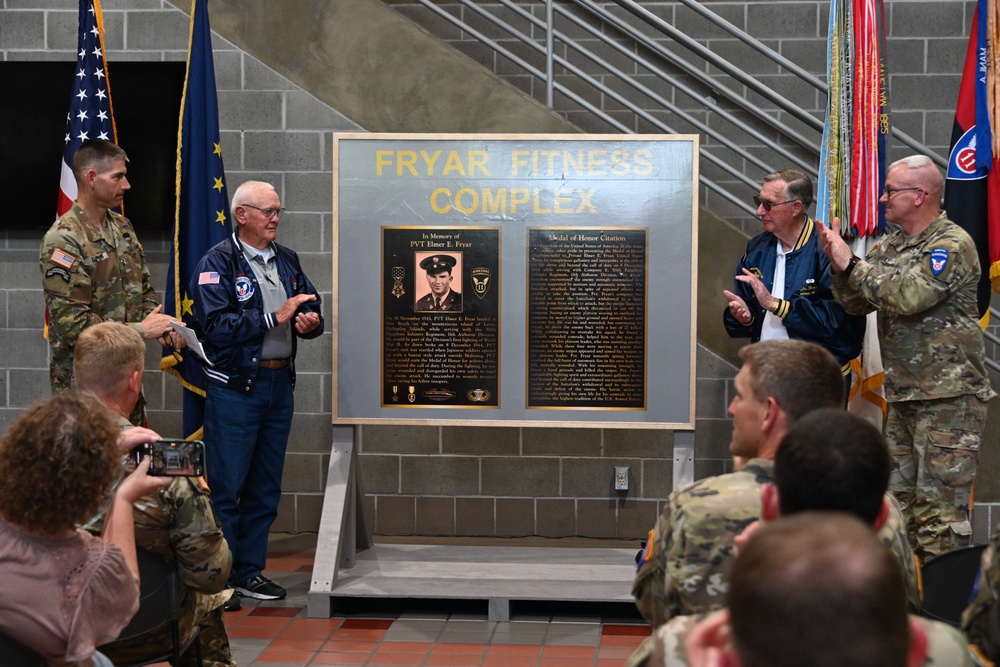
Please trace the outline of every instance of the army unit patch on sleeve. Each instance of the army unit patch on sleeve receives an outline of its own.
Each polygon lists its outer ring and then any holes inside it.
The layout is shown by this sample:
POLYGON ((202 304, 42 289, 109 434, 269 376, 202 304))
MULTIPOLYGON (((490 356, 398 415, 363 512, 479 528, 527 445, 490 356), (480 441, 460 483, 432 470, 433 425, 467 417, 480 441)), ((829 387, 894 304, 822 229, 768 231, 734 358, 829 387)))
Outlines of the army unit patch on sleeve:
POLYGON ((932 272, 935 277, 939 276, 943 272, 947 265, 949 256, 949 251, 944 248, 934 248, 930 254, 930 267, 932 272))
POLYGON ((641 557, 637 560, 637 571, 645 563, 651 559, 653 555, 656 536, 655 528, 648 531, 647 539, 643 545, 643 549, 641 553, 641 557))
POLYGON ((70 282, 71 278, 69 274, 65 269, 58 267, 52 267, 45 273, 45 277, 48 278, 54 276, 59 276, 68 283, 70 282))
POLYGON ((76 257, 58 248, 54 248, 50 257, 51 261, 58 265, 71 270, 77 260, 76 257))

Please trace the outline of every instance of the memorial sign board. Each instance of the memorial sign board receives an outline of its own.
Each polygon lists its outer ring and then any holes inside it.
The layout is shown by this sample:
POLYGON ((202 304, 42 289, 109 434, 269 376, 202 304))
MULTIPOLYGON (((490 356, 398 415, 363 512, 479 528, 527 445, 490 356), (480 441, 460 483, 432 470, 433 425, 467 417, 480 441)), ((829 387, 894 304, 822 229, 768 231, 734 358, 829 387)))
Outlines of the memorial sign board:
POLYGON ((373 423, 694 428, 695 293, 697 222, 697 136, 681 135, 387 135, 334 134, 334 383, 333 412, 335 424, 373 423))

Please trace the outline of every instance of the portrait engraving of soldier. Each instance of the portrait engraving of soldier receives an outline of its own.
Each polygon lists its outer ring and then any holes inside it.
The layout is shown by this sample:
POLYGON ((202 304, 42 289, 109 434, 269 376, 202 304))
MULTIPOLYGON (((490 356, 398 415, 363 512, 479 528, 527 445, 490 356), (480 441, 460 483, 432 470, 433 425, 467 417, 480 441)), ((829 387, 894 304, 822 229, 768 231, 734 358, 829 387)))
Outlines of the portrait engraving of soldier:
POLYGON ((423 273, 426 277, 429 291, 417 300, 414 307, 415 312, 463 312, 463 301, 461 292, 454 289, 462 285, 461 270, 461 253, 443 254, 415 253, 415 261, 419 269, 418 274, 423 273))
POLYGON ((384 227, 383 232, 382 285, 382 405, 386 407, 428 407, 496 408, 499 404, 500 228, 384 227))

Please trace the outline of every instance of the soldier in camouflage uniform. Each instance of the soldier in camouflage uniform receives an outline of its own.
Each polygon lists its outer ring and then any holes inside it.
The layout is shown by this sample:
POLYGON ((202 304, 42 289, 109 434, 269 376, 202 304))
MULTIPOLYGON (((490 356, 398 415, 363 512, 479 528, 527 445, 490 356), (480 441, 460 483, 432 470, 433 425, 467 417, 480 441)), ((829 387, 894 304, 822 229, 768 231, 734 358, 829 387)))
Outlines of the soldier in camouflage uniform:
MULTIPOLYGON (((223 605, 231 591, 223 591, 231 569, 231 553, 222 533, 221 524, 214 511, 207 486, 202 478, 176 477, 168 487, 141 498, 133 504, 136 546, 177 563, 182 586, 180 624, 181 643, 190 641, 196 629, 200 630, 200 640, 204 665, 208 667, 234 667, 236 663, 232 656, 223 617, 223 605)), ((123 429, 132 427, 126 416, 137 398, 141 382, 145 347, 137 332, 124 324, 108 322, 97 324, 84 330, 77 339, 74 371, 78 387, 96 394, 115 415, 123 429)), ((104 645, 100 650, 115 662, 133 662, 148 658, 172 645, 172 636, 169 624, 155 631, 132 639, 104 645)), ((182 667, 196 664, 194 647, 190 647, 182 656, 182 667)), ((101 530, 103 516, 92 522, 94 530, 101 530)))
POLYGON ((839 667, 879 665, 933 665, 937 667, 971 667, 982 664, 974 658, 961 635, 948 625, 907 614, 903 582, 894 559, 866 525, 853 516, 837 512, 804 512, 762 525, 741 549, 733 564, 731 589, 727 597, 729 608, 708 616, 679 616, 662 626, 629 657, 626 667, 700 667, 724 664, 758 664, 773 667, 839 667))
MULTIPOLYGON (((141 246, 129 221, 111 209, 121 205, 124 194, 130 187, 126 175, 127 155, 117 146, 104 140, 88 140, 83 143, 73 158, 73 169, 79 195, 72 208, 52 225, 41 243, 39 262, 49 323, 48 336, 51 350, 50 377, 53 393, 71 387, 74 344, 83 328, 103 321, 115 321, 129 324, 144 338, 180 346, 184 340, 169 334, 171 318, 164 314, 151 285, 141 246)), ((133 423, 140 425, 144 402, 140 400, 135 409, 133 423)))
POLYGON ((969 642, 976 647, 985 657, 994 662, 1000 662, 1000 601, 1000 547, 1000 526, 998 526, 981 557, 981 566, 976 595, 969 607, 963 612, 961 627, 969 642))
MULTIPOLYGON (((867 421, 842 409, 819 409, 796 421, 784 437, 775 457, 773 483, 765 485, 761 494, 761 516, 766 522, 805 511, 836 511, 849 513, 874 528, 880 539, 893 553, 903 575, 911 611, 919 611, 921 606, 917 561, 907 539, 906 522, 894 497, 887 492, 891 461, 881 432, 867 421)), ((743 545, 739 538, 736 546, 743 545)))
POLYGON ((971 543, 969 511, 981 437, 987 414, 986 402, 995 395, 986 374, 982 332, 978 322, 977 292, 980 270, 976 248, 968 234, 946 217, 940 206, 943 183, 941 173, 928 157, 914 156, 891 164, 880 201, 885 203, 887 219, 900 227, 879 241, 863 260, 854 256, 839 235, 821 225, 824 249, 831 261, 834 294, 847 312, 859 315, 878 310, 878 327, 888 407, 885 435, 895 464, 889 487, 898 498, 908 519, 910 539, 918 556, 925 558, 971 543))
POLYGON ((738 472, 703 479, 671 493, 656 525, 650 532, 631 591, 645 619, 656 627, 674 615, 710 611, 722 607, 728 587, 724 571, 733 554, 733 538, 760 516, 760 486, 771 480, 772 464, 778 445, 792 423, 815 408, 842 406, 843 383, 839 364, 829 352, 814 344, 792 340, 768 340, 740 349, 744 364, 734 380, 735 396, 728 409, 734 423, 729 453, 749 460, 738 472))
MULTIPOLYGON (((626 662, 625 667, 694 667, 700 664, 689 659, 687 642, 692 633, 696 639, 715 639, 714 635, 706 636, 705 627, 718 628, 719 633, 729 633, 728 616, 709 618, 704 615, 677 616, 660 627, 638 647, 626 662), (693 634, 696 626, 707 619, 709 625, 702 626, 699 633, 693 634)), ((921 633, 926 636, 928 650, 919 664, 928 667, 981 667, 990 663, 983 662, 967 645, 961 633, 950 625, 911 614, 909 618, 911 634, 921 633)), ((693 648, 693 653, 700 657, 712 645, 704 643, 693 648)), ((728 614, 724 610, 714 614, 728 614)))
MULTIPOLYGON (((733 650, 729 642, 718 642, 720 637, 729 636, 731 632, 728 623, 728 611, 721 611, 709 616, 705 614, 675 617, 660 627, 638 647, 626 662, 626 667, 700 667, 705 664, 702 659, 710 649, 733 650), (689 658, 689 641, 699 643, 690 648, 694 658, 689 658)), ((928 667, 974 667, 989 664, 980 660, 967 646, 963 637, 956 629, 945 623, 928 619, 915 615, 908 615, 911 635, 925 635, 927 644, 926 653, 918 664, 928 667)))

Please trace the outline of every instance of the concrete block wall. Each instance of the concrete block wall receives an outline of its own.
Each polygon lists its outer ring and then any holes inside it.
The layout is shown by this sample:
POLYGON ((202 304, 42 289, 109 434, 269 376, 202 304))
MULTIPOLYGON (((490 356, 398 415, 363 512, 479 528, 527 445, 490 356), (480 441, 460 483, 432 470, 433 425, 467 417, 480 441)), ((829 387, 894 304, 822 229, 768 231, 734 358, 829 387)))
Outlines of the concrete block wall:
MULTIPOLYGON (((969 0, 886 0, 884 4, 892 124, 946 158, 974 3, 969 0)), ((821 80, 825 80, 829 4, 828 0, 771 0, 767 1, 703 0, 701 4, 821 80)), ((710 97, 762 134, 787 146, 788 139, 724 101, 715 91, 702 86, 649 53, 642 54, 699 92, 695 99, 672 89, 645 70, 557 14, 554 25, 615 66, 641 81, 685 112, 741 145, 776 169, 787 166, 787 160, 711 110, 707 102, 710 97)), ((679 2, 665 1, 641 2, 642 7, 799 106, 802 110, 822 121, 826 95, 795 77, 679 2)), ((388 4, 542 102, 546 97, 545 82, 527 75, 522 68, 413 0, 386 0, 388 4)), ((660 132, 646 120, 622 109, 621 103, 589 86, 579 85, 576 76, 557 68, 555 79, 635 132, 660 132)), ((544 63, 536 53, 520 46, 510 35, 457 2, 434 3, 544 71, 544 63)), ((759 223, 712 191, 702 188, 702 205, 749 235, 759 233, 759 223)), ((742 93, 747 87, 661 34, 656 41, 691 62, 719 84, 742 93)), ((556 93, 555 110, 588 132, 614 131, 575 102, 556 93)), ((703 134, 701 146, 758 183, 765 172, 703 134)), ((608 72, 557 40, 556 52, 616 91, 623 90, 608 72)), ((544 32, 495 2, 478 2, 477 6, 494 14, 544 44, 544 32)), ((755 192, 706 160, 701 161, 702 175, 720 183, 748 201, 755 192)), ((685 120, 647 97, 643 109, 679 132, 698 132, 685 120)), ((819 144, 819 133, 786 113, 778 113, 778 120, 819 144)), ((763 110, 775 110, 777 105, 751 91, 746 97, 763 110)), ((544 2, 523 2, 517 5, 544 20, 544 2)), ((636 26, 641 22, 608 2, 606 8, 636 26)), ((914 151, 897 141, 891 154, 895 160, 914 151)), ((817 158, 793 149, 814 164, 817 158)))
MULTIPOLYGON (((665 431, 511 428, 358 426, 361 484, 370 521, 379 535, 585 536, 631 540, 644 535, 671 488, 673 432, 665 431), (631 491, 621 496, 611 488, 613 466, 629 465, 631 491)), ((331 300, 331 132, 364 129, 313 96, 307 83, 297 84, 216 34, 214 40, 224 159, 230 188, 251 177, 274 182, 288 211, 282 221, 280 240, 301 252, 306 270, 323 293, 329 320, 331 300)), ((0 429, 22 409, 47 393, 47 344, 41 337, 42 299, 37 276, 38 235, 4 229, 0 231, 0 351, 0 429)), ((330 451, 331 334, 300 346, 297 410, 286 462, 284 490, 275 531, 315 531, 318 527, 330 451)), ((110 64, 125 60, 184 60, 189 17, 166 0, 103 0, 110 64)), ((0 60, 74 60, 78 0, 0 0, 0 60)), ((698 355, 695 477, 727 471, 730 423, 726 414, 735 368, 700 345, 698 355)), ((158 350, 149 350, 145 391, 150 404, 151 425, 165 434, 179 434, 181 392, 175 380, 158 372, 158 350)), ((135 220, 158 290, 165 284, 167 240, 143 233, 141 220, 135 220)), ((284 12, 308 11, 296 3, 285 2, 284 12)), ((212 11, 223 13, 228 7, 212 3, 212 11)), ((276 27, 268 36, 284 38, 276 27)))
MULTIPOLYGON (((885 0, 886 58, 892 124, 946 159, 975 2, 968 0, 885 0)), ((821 80, 826 79, 829 0, 702 0, 701 4, 821 80)), ((712 91, 661 61, 667 72, 699 91, 703 97, 693 99, 669 87, 653 75, 557 14, 554 26, 617 68, 636 78, 671 103, 776 168, 788 166, 785 159, 711 110, 706 101, 713 99, 758 131, 815 165, 819 156, 791 147, 786 137, 743 113, 712 91)), ((641 2, 642 7, 793 102, 816 119, 824 119, 826 95, 795 77, 678 1, 641 2)), ((468 32, 463 31, 414 0, 385 0, 390 6, 538 100, 546 100, 546 84, 468 32)), ((1000 502, 1000 417, 993 416, 986 427, 977 490, 976 538, 986 538, 1000 502)), ((659 132, 654 126, 595 88, 578 84, 574 75, 556 67, 555 79, 634 132, 659 132)), ((511 51, 544 73, 544 61, 505 31, 457 2, 445 0, 434 4, 511 51)), ((759 222, 709 189, 701 188, 701 206, 749 236, 760 232, 759 222)), ((554 102, 556 111, 588 132, 609 132, 611 127, 578 104, 557 92, 554 102)), ((502 5, 487 0, 476 5, 544 45, 544 31, 502 5)), ((605 67, 574 55, 575 51, 556 40, 555 52, 618 93, 624 90, 605 67)), ((747 91, 745 86, 661 35, 656 41, 691 62, 717 82, 736 91, 747 91)), ((721 291, 708 274, 699 277, 700 340, 710 340, 709 314, 717 305, 712 296, 721 291)), ((765 174, 758 166, 723 149, 719 141, 702 135, 702 147, 757 182, 765 174)), ((762 109, 776 111, 779 121, 819 145, 820 134, 758 94, 750 91, 746 97, 762 109)), ((703 158, 700 173, 749 201, 757 191, 737 181, 703 158)), ((697 128, 648 97, 642 109, 680 132, 698 132, 697 128)), ((696 450, 696 478, 725 463, 723 459, 707 459, 707 442, 719 442, 722 434, 705 438, 702 424, 696 450)), ((701 252, 728 267, 733 260, 732 240, 721 235, 708 239, 701 252)), ((517 7, 544 21, 544 2, 520 2, 517 7)), ((900 141, 893 142, 890 159, 898 159, 915 152, 900 141)), ((633 26, 641 23, 611 3, 601 5, 633 26)), ((1000 360, 1000 346, 987 342, 987 357, 1000 360)), ((711 339, 712 349, 729 351, 726 340, 711 339)), ((996 336, 1000 326, 995 317, 989 332, 996 336)))
MULTIPOLYGON (((674 433, 668 430, 372 426, 360 428, 361 482, 376 534, 503 537, 541 536, 556 538, 577 536, 623 540, 628 544, 645 535, 662 508, 662 501, 672 489, 674 433), (613 471, 615 466, 629 466, 629 492, 613 491, 613 471)), ((729 470, 730 421, 725 411, 733 394, 732 379, 736 369, 700 346, 698 352, 696 451, 695 477, 713 475, 729 470)))
MULTIPOLYGON (((360 127, 217 35, 213 38, 223 154, 230 193, 243 180, 258 179, 274 183, 288 211, 281 221, 279 240, 298 251, 306 271, 321 292, 328 323, 331 317, 332 293, 331 258, 332 239, 331 132, 360 131, 360 127)), ((41 333, 44 309, 37 263, 41 234, 5 229, 0 230, 0 385, 0 428, 9 423, 22 409, 48 394, 48 346, 41 333)), ((332 340, 329 323, 323 337, 300 345, 295 417, 286 462, 283 495, 275 531, 317 531, 330 449, 332 340)), ((104 0, 105 39, 112 80, 116 61, 185 61, 190 17, 162 0, 104 0)), ((5 0, 0 3, 0 60, 75 60, 79 4, 77 0, 5 0)), ((159 371, 159 348, 148 348, 144 386, 151 427, 167 437, 181 433, 181 389, 176 379, 159 371)), ((144 233, 142 219, 133 220, 146 252, 154 287, 163 298, 169 245, 165 234, 144 233)), ((129 137, 119 137, 126 151, 129 137)))
MULTIPOLYGON (((357 428, 361 480, 371 523, 380 534, 507 536, 511 535, 584 536, 633 540, 644 535, 659 511, 659 503, 671 491, 673 438, 671 431, 368 426, 357 428), (612 491, 613 467, 629 465, 631 490, 623 495, 612 491)), ((216 34, 213 39, 223 151, 229 188, 251 178, 273 182, 288 210, 279 229, 280 240, 299 251, 307 272, 323 294, 328 322, 331 314, 331 132, 363 129, 265 64, 216 34)), ((47 344, 40 335, 44 308, 37 272, 38 234, 0 229, 0 343, 7 352, 0 361, 0 429, 25 407, 48 394, 47 344)), ((330 452, 332 334, 300 345, 295 417, 286 462, 281 504, 274 531, 314 531, 318 529, 330 452)), ((103 0, 106 36, 112 79, 116 60, 184 61, 189 17, 166 0, 103 0)), ((0 60, 75 60, 78 0, 0 0, 0 60)), ((713 474, 728 466, 729 425, 726 413, 734 368, 705 349, 699 349, 698 412, 696 473, 713 474)), ((159 350, 149 349, 145 387, 152 427, 169 436, 180 433, 181 390, 175 379, 159 372, 159 350)), ((134 220, 147 254, 155 287, 163 293, 169 244, 163 234, 143 233, 142 220, 134 220)), ((127 151, 128 137, 119 137, 127 151)))

